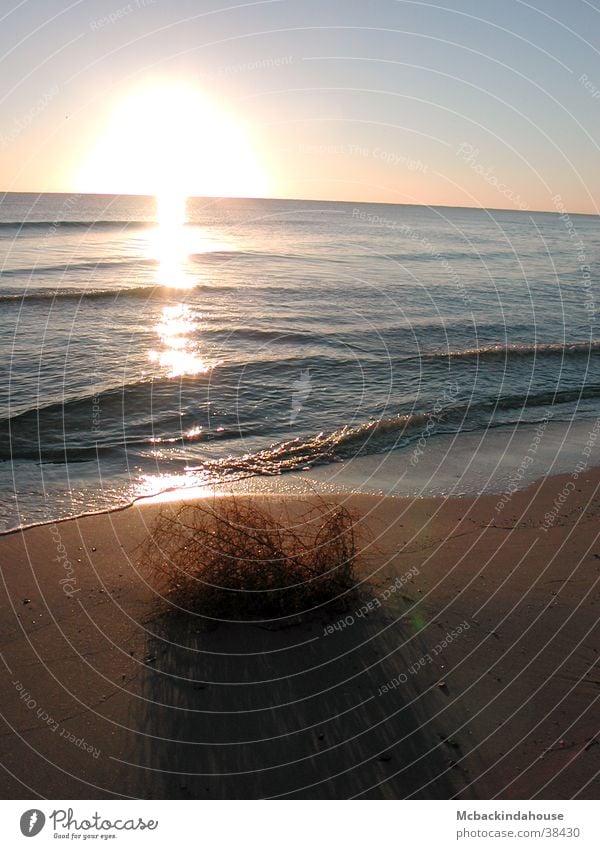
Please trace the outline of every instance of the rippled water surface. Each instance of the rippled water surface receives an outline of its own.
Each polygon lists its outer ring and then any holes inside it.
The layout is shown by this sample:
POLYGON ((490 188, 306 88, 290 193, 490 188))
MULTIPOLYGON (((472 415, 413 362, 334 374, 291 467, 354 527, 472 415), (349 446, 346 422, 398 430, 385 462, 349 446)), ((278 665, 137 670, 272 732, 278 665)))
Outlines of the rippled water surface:
POLYGON ((599 294, 600 237, 597 217, 405 206, 262 200, 188 200, 186 225, 157 218, 154 199, 110 196, 0 195, 0 302, 1 306, 0 457, 2 527, 94 510, 173 486, 209 484, 312 467, 367 454, 387 453, 428 436, 514 427, 544 420, 551 411, 554 422, 596 418, 600 412, 600 344, 594 321, 599 294))

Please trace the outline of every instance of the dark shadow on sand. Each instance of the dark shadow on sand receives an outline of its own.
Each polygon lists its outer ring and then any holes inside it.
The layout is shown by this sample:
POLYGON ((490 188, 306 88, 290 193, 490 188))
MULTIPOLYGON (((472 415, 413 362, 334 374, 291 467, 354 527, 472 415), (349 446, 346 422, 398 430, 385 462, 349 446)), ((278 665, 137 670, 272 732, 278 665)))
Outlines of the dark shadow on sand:
POLYGON ((147 645, 146 670, 142 684, 143 706, 137 708, 136 726, 144 733, 136 736, 137 795, 146 798, 316 798, 320 799, 371 798, 450 798, 463 788, 467 780, 454 762, 458 754, 444 734, 444 720, 434 716, 447 705, 447 696, 439 688, 428 688, 416 675, 383 695, 379 688, 405 671, 426 649, 415 634, 409 645, 392 653, 410 635, 404 620, 396 623, 377 612, 327 636, 323 632, 336 618, 316 618, 284 625, 228 624, 211 625, 199 617, 170 612, 155 620, 147 645))

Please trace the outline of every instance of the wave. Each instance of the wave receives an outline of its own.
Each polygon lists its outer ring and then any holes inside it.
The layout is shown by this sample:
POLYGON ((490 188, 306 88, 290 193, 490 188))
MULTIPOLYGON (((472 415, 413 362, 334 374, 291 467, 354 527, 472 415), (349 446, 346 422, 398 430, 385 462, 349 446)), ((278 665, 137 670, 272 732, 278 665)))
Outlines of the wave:
POLYGON ((156 260, 145 258, 130 258, 118 260, 103 260, 76 262, 64 264, 40 265, 28 267, 0 270, 0 280, 7 277, 24 276, 30 277, 39 274, 51 274, 56 273, 65 274, 80 271, 101 271, 106 269, 147 266, 154 266, 158 264, 156 260))
POLYGON ((72 229, 144 229, 158 226, 158 222, 151 220, 101 220, 70 220, 36 221, 29 220, 23 221, 0 221, 0 230, 47 230, 50 236, 55 232, 72 229))
POLYGON ((445 260, 449 262, 468 260, 486 264, 492 261, 503 260, 513 260, 523 255, 510 251, 480 252, 476 250, 466 251, 446 250, 443 246, 437 247, 431 242, 432 251, 426 247, 421 251, 388 254, 386 253, 361 255, 365 258, 371 259, 383 259, 400 262, 405 261, 423 261, 427 262, 445 260))
POLYGON ((168 418, 180 423, 181 411, 189 406, 196 408, 205 399, 204 392, 209 388, 214 392, 218 387, 223 395, 231 396, 236 408, 236 416, 240 415, 239 400, 240 378, 244 376, 247 385, 254 387, 253 381, 257 383, 261 396, 267 388, 266 378, 271 377, 280 385, 290 385, 298 378, 300 367, 316 374, 320 368, 326 374, 336 367, 345 372, 354 361, 350 358, 323 355, 303 358, 300 362, 295 355, 256 359, 249 363, 241 360, 220 364, 217 370, 179 376, 175 378, 150 376, 127 383, 99 386, 90 385, 90 389, 69 397, 57 397, 11 416, 0 417, 0 455, 2 451, 3 429, 10 428, 15 438, 29 438, 23 434, 30 427, 40 428, 40 440, 45 435, 52 435, 52 428, 57 425, 63 433, 82 424, 88 424, 94 406, 101 409, 103 423, 115 419, 122 434, 124 425, 140 422, 146 427, 146 433, 168 418), (290 378, 286 384, 283 377, 290 378))
MULTIPOLYGON (((59 286, 60 288, 43 287, 22 289, 16 286, 11 289, 0 289, 0 303, 37 302, 44 302, 63 299, 78 300, 105 298, 176 296, 183 291, 189 298, 194 294, 223 294, 240 291, 240 284, 219 282, 211 283, 200 283, 187 287, 183 290, 165 285, 149 282, 145 285, 119 286, 100 288, 59 286)), ((282 285, 260 284, 252 284, 252 292, 264 294, 276 294, 282 291, 282 285)), ((307 285, 294 295, 303 300, 309 295, 317 295, 322 291, 319 287, 307 285)))
MULTIPOLYGON (((181 447, 203 441, 264 437, 289 427, 288 394, 269 420, 257 414, 251 398, 241 407, 236 394, 239 377, 239 364, 223 368, 220 405, 235 412, 229 414, 222 410, 216 418, 211 409, 213 388, 210 376, 191 377, 175 382, 167 378, 108 388, 93 394, 49 404, 0 420, 0 460, 26 459, 47 462, 82 461, 110 451, 149 449, 176 443, 181 447)), ((519 422, 524 410, 552 407, 600 397, 600 384, 554 391, 550 390, 483 398, 468 403, 460 402, 451 397, 431 409, 401 411, 391 416, 372 419, 353 427, 348 426, 314 435, 295 438, 242 458, 228 458, 213 461, 215 470, 236 470, 240 463, 253 474, 269 474, 310 464, 392 449, 410 440, 431 422, 438 428, 446 428, 449 432, 472 428, 486 428, 507 421, 506 411, 514 411, 508 421, 519 422), (495 415, 502 411, 502 422, 495 415)), ((271 368, 272 363, 262 363, 261 368, 271 368)))
MULTIPOLYGON (((173 296, 177 294, 179 290, 166 286, 149 283, 145 285, 137 286, 88 289, 62 287, 58 289, 41 288, 35 289, 30 289, 24 292, 12 292, 0 294, 0 303, 15 303, 24 302, 28 303, 45 302, 57 300, 71 300, 131 298, 147 298, 173 296)), ((238 286, 223 284, 200 284, 185 290, 188 292, 218 292, 223 293, 240 290, 238 286)))
MULTIPOLYGON (((304 345, 308 343, 317 343, 323 346, 328 345, 330 341, 328 336, 315 331, 303 331, 298 329, 294 330, 282 328, 264 329, 245 325, 235 326, 222 325, 217 327, 203 329, 203 336, 206 338, 211 336, 222 337, 227 340, 236 339, 247 341, 254 341, 259 343, 270 342, 280 343, 285 345, 294 344, 304 345)), ((270 363, 273 361, 269 360, 264 362, 270 363)), ((255 360, 255 364, 260 362, 255 360)))
POLYGON ((520 344, 512 344, 506 345, 494 344, 460 350, 431 352, 422 354, 421 359, 426 360, 500 360, 510 358, 548 356, 562 357, 573 356, 589 356, 600 351, 600 340, 591 340, 591 341, 520 344))
POLYGON ((209 262, 223 262, 229 260, 239 259, 246 260, 275 260, 298 261, 306 265, 312 262, 322 263, 337 262, 346 262, 346 258, 322 257, 314 257, 304 254, 284 254, 268 251, 226 250, 210 250, 199 253, 190 254, 187 259, 195 263, 209 262))
POLYGON ((543 390, 536 392, 532 391, 525 395, 506 395, 480 402, 478 406, 480 410, 516 410, 565 404, 593 398, 600 398, 600 384, 590 384, 584 386, 561 390, 543 390))
POLYGON ((167 291, 165 287, 149 284, 144 286, 137 286, 102 289, 90 289, 82 290, 78 288, 61 288, 60 290, 40 289, 18 293, 0 294, 0 302, 9 304, 22 303, 34 304, 39 303, 46 303, 50 301, 99 299, 131 297, 136 298, 149 298, 154 297, 167 291))
POLYGON ((173 404, 174 399, 172 382, 166 379, 157 381, 147 380, 101 389, 94 389, 77 397, 54 401, 0 420, 0 460, 20 458, 49 461, 84 459, 88 454, 93 455, 96 451, 119 447, 127 443, 136 444, 152 443, 155 432, 162 433, 175 427, 179 415, 173 404))
POLYGON ((202 473, 203 481, 210 483, 220 483, 252 476, 271 476, 343 460, 361 453, 377 453, 381 448, 379 436, 393 437, 393 444, 387 448, 398 447, 405 431, 424 425, 427 419, 427 414, 407 414, 370 422, 354 427, 347 426, 329 433, 321 433, 308 437, 299 437, 282 443, 274 444, 266 449, 238 457, 232 456, 204 461, 199 465, 187 465, 186 472, 202 473))
MULTIPOLYGON (((185 470, 202 474, 203 483, 212 484, 227 482, 250 476, 271 476, 293 471, 306 470, 314 466, 347 460, 360 455, 377 454, 403 447, 432 432, 454 432, 499 426, 505 422, 494 423, 480 414, 493 408, 505 410, 541 407, 574 401, 587 397, 600 397, 600 385, 592 388, 554 393, 533 393, 526 397, 507 397, 472 405, 456 404, 443 410, 436 408, 429 411, 403 414, 372 420, 353 427, 345 426, 332 432, 297 438, 273 445, 266 449, 238 457, 233 456, 207 460, 196 466, 188 465, 185 470)), ((518 416, 513 423, 522 423, 518 416)))
MULTIPOLYGON (((277 255, 268 252, 254 251, 248 251, 220 249, 221 250, 212 250, 189 254, 188 259, 194 262, 202 262, 208 260, 220 261, 235 258, 259 259, 277 257, 277 255)), ((289 258, 281 256, 280 258, 289 258)))

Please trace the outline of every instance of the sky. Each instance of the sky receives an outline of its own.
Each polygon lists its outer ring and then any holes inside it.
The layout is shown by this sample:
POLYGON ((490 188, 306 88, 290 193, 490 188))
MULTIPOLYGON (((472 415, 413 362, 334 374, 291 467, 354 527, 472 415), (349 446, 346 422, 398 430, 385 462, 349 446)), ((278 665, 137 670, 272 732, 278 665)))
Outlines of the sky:
POLYGON ((171 187, 190 195, 301 198, 597 213, 600 200, 600 0, 504 0, 459 0, 436 3, 401 0, 266 0, 244 3, 222 0, 2 0, 0 14, 0 190, 159 194, 171 187))

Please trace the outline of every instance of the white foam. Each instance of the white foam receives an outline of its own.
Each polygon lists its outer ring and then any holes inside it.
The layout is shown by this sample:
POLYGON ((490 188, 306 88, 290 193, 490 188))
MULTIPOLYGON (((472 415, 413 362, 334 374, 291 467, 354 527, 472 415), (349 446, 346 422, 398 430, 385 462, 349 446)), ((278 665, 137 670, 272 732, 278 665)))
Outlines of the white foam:
POLYGON ((588 468, 600 465, 600 418, 573 422, 550 422, 533 425, 430 437, 419 455, 415 454, 415 444, 383 454, 360 457, 338 464, 320 467, 291 476, 308 484, 388 495, 428 496, 433 495, 468 495, 480 493, 502 493, 516 488, 520 489, 545 476, 573 472, 579 463, 588 468))

